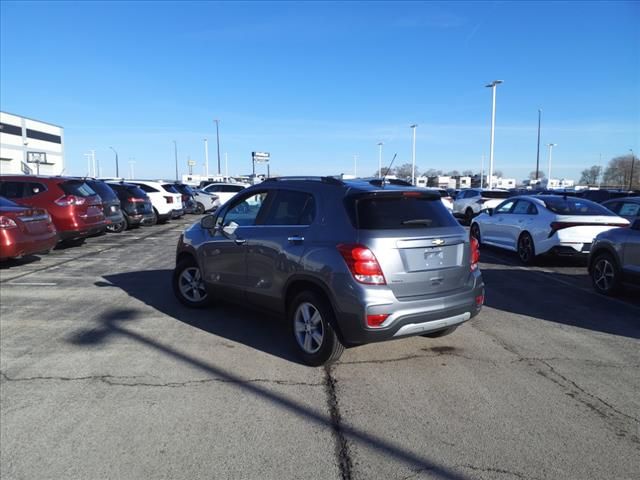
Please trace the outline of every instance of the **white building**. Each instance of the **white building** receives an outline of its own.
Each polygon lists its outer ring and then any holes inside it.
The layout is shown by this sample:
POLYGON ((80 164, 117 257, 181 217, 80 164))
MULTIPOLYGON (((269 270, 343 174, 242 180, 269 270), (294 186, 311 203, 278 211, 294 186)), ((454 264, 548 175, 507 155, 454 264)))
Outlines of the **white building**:
POLYGON ((554 189, 573 188, 575 184, 574 180, 564 179, 548 179, 544 178, 546 179, 542 179, 541 184, 542 188, 549 189, 554 189))
POLYGON ((515 188, 516 186, 516 179, 512 178, 501 178, 501 177, 496 180, 494 184, 495 188, 502 189, 508 189, 515 188))
POLYGON ((0 174, 26 174, 61 175, 64 170, 64 129, 56 125, 0 111, 0 174))

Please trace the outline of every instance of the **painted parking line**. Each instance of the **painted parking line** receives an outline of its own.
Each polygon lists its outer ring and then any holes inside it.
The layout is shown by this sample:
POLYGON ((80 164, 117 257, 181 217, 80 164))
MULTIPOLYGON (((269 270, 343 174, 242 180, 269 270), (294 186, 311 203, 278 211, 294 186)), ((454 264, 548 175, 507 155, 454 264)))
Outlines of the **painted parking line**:
POLYGON ((5 284, 7 285, 28 286, 55 286, 59 284, 52 282, 14 282, 10 281, 5 284))

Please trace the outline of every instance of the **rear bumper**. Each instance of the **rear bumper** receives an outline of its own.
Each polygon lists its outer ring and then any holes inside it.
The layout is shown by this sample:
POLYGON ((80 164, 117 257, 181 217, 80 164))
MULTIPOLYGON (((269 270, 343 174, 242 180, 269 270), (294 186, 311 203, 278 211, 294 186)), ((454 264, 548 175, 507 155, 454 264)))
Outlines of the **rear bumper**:
POLYGON ((118 211, 114 213, 109 214, 111 215, 106 216, 106 222, 108 225, 121 223, 124 219, 123 215, 121 211, 118 211))
POLYGON ((178 218, 184 215, 185 213, 186 212, 182 209, 174 209, 171 213, 169 218, 176 219, 174 218, 178 218))
POLYGON ((61 241, 66 240, 78 239, 87 237, 101 233, 105 231, 106 227, 106 222, 98 226, 94 226, 85 229, 60 231, 59 234, 59 238, 61 241))
POLYGON ((58 241, 58 234, 55 232, 48 232, 38 235, 27 235, 21 232, 5 230, 0 230, 0 260, 6 260, 10 258, 15 258, 42 252, 49 250, 55 246, 58 241))
POLYGON ((132 214, 126 213, 128 222, 131 226, 135 226, 148 224, 152 223, 154 216, 152 211, 148 213, 141 214, 137 213, 132 214))
POLYGON ((365 294, 359 301, 356 296, 341 296, 335 300, 334 308, 336 312, 337 326, 346 344, 354 345, 370 343, 439 331, 465 322, 478 314, 482 305, 476 305, 476 299, 484 295, 484 285, 480 271, 470 273, 468 284, 460 290, 449 294, 437 294, 418 298, 414 300, 397 300, 387 287, 369 287, 360 289, 365 294), (374 328, 366 326, 366 315, 386 314, 390 315, 380 327, 374 328))

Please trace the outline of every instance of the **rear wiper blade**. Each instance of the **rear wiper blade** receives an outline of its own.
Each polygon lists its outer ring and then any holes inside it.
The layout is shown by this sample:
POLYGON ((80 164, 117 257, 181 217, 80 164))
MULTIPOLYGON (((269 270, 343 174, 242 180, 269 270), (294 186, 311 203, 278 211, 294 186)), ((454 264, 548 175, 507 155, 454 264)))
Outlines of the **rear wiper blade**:
POLYGON ((433 223, 433 219, 413 219, 409 220, 406 220, 401 222, 402 225, 424 225, 429 226, 433 223))

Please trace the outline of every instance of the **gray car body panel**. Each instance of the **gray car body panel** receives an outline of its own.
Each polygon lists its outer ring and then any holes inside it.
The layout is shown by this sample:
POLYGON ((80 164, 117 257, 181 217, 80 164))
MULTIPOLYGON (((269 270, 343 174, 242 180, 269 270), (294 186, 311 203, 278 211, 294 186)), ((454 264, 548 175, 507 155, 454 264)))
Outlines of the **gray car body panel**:
POLYGON ((607 231, 600 234, 595 238, 589 258, 589 269, 591 270, 595 259, 599 254, 605 251, 611 254, 614 258, 623 275, 622 279, 626 282, 640 284, 640 220, 636 220, 636 223, 630 228, 618 228, 607 231))

